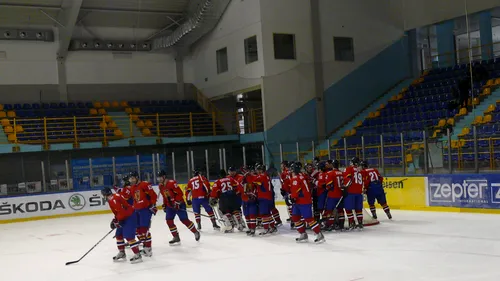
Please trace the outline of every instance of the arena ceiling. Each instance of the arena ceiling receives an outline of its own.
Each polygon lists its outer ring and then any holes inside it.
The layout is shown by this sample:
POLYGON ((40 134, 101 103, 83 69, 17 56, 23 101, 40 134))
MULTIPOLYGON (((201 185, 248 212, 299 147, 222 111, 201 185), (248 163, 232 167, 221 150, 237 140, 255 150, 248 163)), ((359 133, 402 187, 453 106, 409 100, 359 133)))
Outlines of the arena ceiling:
MULTIPOLYGON (((152 29, 160 31, 164 34, 173 30, 181 24, 188 11, 190 2, 196 2, 192 0, 83 0, 79 9, 76 25, 87 27, 114 27, 129 28, 152 29)), ((63 11, 64 1, 69 2, 74 0, 0 0, 0 27, 28 27, 53 26, 57 25, 63 11)))

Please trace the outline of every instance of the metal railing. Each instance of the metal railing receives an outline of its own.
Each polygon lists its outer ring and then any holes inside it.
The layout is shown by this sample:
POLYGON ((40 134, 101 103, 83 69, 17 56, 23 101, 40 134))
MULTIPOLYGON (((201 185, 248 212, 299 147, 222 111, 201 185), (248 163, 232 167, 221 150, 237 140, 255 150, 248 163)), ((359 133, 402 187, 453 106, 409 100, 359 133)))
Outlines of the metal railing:
POLYGON ((127 116, 113 116, 105 115, 99 116, 69 117, 19 118, 2 118, 2 127, 8 139, 2 143, 27 144, 42 144, 46 146, 58 143, 72 143, 76 146, 83 142, 101 142, 106 145, 111 141, 122 139, 132 139, 146 137, 179 137, 212 136, 259 132, 264 131, 262 109, 253 109, 243 112, 196 112, 172 114, 131 114, 127 116))

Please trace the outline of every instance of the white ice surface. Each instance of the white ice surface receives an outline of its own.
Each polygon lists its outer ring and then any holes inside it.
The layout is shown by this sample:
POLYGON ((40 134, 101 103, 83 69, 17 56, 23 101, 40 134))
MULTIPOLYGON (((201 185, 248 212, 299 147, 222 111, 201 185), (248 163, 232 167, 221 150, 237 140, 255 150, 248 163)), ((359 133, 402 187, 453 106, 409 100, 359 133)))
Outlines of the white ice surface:
MULTIPOLYGON (((65 262, 78 259, 108 231, 111 214, 103 215, 57 219, 0 225, 0 280, 28 280, 32 281, 129 280, 207 281, 214 280, 260 281, 267 280, 279 281, 362 280, 404 281, 421 280, 500 280, 500 215, 393 211, 394 221, 381 218, 381 225, 369 227, 361 232, 326 234, 327 243, 321 244, 298 244, 293 240, 298 234, 283 225, 279 234, 269 237, 248 237, 243 233, 224 234, 212 231, 209 220, 204 218, 201 241, 196 242, 192 234, 176 219, 182 242, 181 246, 168 246, 171 235, 164 221, 164 213, 160 212, 154 217, 152 230, 154 254, 152 258, 143 257, 144 263, 132 264, 127 262, 113 263, 112 256, 117 253, 115 241, 111 235, 79 263, 65 267, 65 262)), ((132 253, 127 249, 128 258, 132 253)), ((282 207, 281 214, 286 214, 282 207)))

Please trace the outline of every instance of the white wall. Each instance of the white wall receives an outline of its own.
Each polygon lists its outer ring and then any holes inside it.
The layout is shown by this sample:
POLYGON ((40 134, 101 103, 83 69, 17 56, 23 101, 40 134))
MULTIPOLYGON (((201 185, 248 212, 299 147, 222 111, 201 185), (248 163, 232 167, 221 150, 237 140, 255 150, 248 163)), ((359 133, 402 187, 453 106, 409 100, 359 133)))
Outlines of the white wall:
POLYGON ((263 92, 264 116, 266 129, 270 128, 310 100, 315 97, 314 86, 314 62, 311 30, 310 9, 310 1, 298 0, 260 0, 260 9, 262 20, 262 29, 265 76, 263 80, 263 92), (296 60, 275 60, 274 55, 273 33, 284 33, 295 34, 296 60))
POLYGON ((264 73, 264 67, 262 55, 262 35, 260 19, 259 1, 255 0, 235 0, 230 3, 221 20, 213 31, 193 46, 191 56, 185 59, 185 67, 192 67, 194 76, 194 83, 206 96, 210 98, 255 86, 261 84, 261 77, 264 73), (255 35, 257 36, 259 60, 250 64, 245 64, 244 39, 255 35), (229 71, 217 75, 216 51, 227 46, 228 54, 228 63, 229 71))
POLYGON ((67 84, 122 84, 145 83, 176 83, 176 74, 175 61, 173 55, 163 54, 155 54, 139 52, 133 52, 131 58, 115 58, 112 52, 84 51, 79 51, 75 52, 70 52, 66 62, 67 80, 67 84))
POLYGON ((57 75, 57 68, 56 57, 57 43, 41 42, 3 41, 0 42, 0 52, 6 52, 6 59, 0 58, 0 85, 19 85, 34 84, 38 85, 49 84, 57 84, 58 80, 57 75))
POLYGON ((395 5, 389 1, 375 1, 353 0, 348 1, 338 0, 320 0, 320 12, 322 51, 324 84, 324 89, 326 89, 338 81, 392 44, 403 36, 403 27, 392 14, 395 5), (345 62, 335 61, 333 38, 334 37, 353 37, 355 62, 345 62))

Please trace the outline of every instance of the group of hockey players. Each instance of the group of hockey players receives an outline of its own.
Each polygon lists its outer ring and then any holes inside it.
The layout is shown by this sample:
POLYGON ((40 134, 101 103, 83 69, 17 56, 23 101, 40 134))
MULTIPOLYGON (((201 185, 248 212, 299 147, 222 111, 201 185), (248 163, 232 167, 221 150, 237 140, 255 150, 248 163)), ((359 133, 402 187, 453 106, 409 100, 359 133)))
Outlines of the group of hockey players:
MULTIPOLYGON (((169 244, 174 245, 181 242, 174 220, 176 216, 194 235, 196 241, 200 240, 201 220, 202 215, 211 219, 213 229, 229 233, 235 230, 246 231, 247 236, 255 236, 257 227, 264 230, 257 235, 264 236, 275 234, 282 223, 279 212, 275 204, 275 194, 271 179, 263 164, 257 164, 253 167, 244 166, 239 171, 234 167, 230 167, 227 174, 225 170, 221 170, 218 179, 212 184, 198 171, 193 171, 193 177, 189 180, 185 192, 180 188, 175 180, 168 179, 164 171, 158 172, 159 192, 163 199, 163 209, 166 214, 166 222, 173 237, 169 244), (194 213, 196 225, 188 218, 188 212, 194 213), (201 214, 201 207, 205 209, 207 215, 201 214), (192 211, 186 209, 188 205, 192 205, 192 211), (223 229, 216 222, 223 223, 223 229)), ((366 193, 367 199, 373 218, 377 218, 375 206, 375 199, 382 206, 389 219, 392 218, 382 185, 383 178, 375 168, 369 168, 366 162, 354 157, 345 171, 340 171, 338 160, 320 161, 316 159, 313 164, 306 164, 304 168, 301 163, 282 161, 281 166, 281 193, 288 207, 290 226, 300 232, 296 242, 304 242, 308 240, 306 228, 311 229, 316 235, 314 242, 319 243, 325 240, 322 231, 363 229, 363 194, 366 193), (347 216, 347 227, 344 225, 347 216)), ((117 261, 126 260, 125 247, 128 244, 135 255, 129 260, 133 263, 142 262, 142 256, 152 257, 152 241, 150 229, 152 216, 157 214, 157 195, 149 182, 140 181, 137 172, 133 172, 123 178, 123 186, 114 190, 105 187, 101 194, 107 199, 114 216, 110 226, 116 230, 116 241, 119 252, 112 260, 117 261)))

